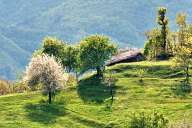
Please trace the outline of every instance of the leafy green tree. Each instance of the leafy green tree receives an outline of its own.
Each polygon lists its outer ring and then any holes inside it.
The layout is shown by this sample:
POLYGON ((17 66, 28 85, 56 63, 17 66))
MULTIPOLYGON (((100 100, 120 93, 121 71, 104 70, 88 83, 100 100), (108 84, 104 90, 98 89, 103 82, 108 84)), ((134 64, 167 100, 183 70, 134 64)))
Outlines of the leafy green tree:
POLYGON ((186 18, 186 14, 184 13, 178 13, 176 17, 176 22, 179 28, 178 37, 179 45, 182 46, 183 46, 186 40, 185 41, 186 37, 185 38, 187 30, 186 18))
POLYGON ((185 79, 184 83, 185 81, 188 86, 189 82, 189 76, 190 78, 189 71, 190 66, 192 63, 192 58, 191 51, 189 51, 189 49, 182 47, 180 47, 178 48, 179 52, 178 51, 174 59, 175 63, 176 66, 182 69, 183 69, 183 70, 185 74, 185 79))
POLYGON ((91 69, 96 69, 97 71, 97 76, 102 76, 102 72, 105 65, 105 62, 117 51, 117 47, 113 44, 107 36, 97 35, 94 35, 87 37, 80 42, 80 56, 81 66, 81 70, 84 71, 91 69))
POLYGON ((175 49, 177 45, 177 32, 168 31, 170 32, 168 32, 167 43, 167 51, 168 55, 173 56, 174 56, 175 52, 175 49))
POLYGON ((144 54, 148 60, 156 59, 156 58, 160 53, 161 49, 160 48, 160 39, 161 39, 160 35, 160 31, 156 28, 154 29, 153 29, 150 31, 145 32, 145 34, 147 38, 147 42, 145 44, 144 50, 144 54))
POLYGON ((62 63, 62 64, 66 66, 67 72, 71 72, 71 71, 75 72, 79 71, 79 47, 77 46, 67 45, 64 49, 62 55, 61 53, 61 58, 60 56, 62 63))
POLYGON ((163 7, 161 7, 158 9, 157 22, 161 27, 161 44, 160 42, 162 49, 162 54, 166 54, 167 41, 168 27, 168 18, 166 16, 167 9, 163 7))
POLYGON ((66 45, 64 42, 55 38, 50 37, 46 37, 43 41, 43 47, 42 52, 51 56, 53 55, 54 56, 57 58, 61 59, 61 57, 60 57, 62 53, 64 48, 66 45))
POLYGON ((179 67, 182 68, 185 73, 185 79, 188 84, 189 80, 189 70, 190 66, 192 63, 192 37, 189 37, 187 40, 187 42, 183 42, 182 45, 183 46, 178 46, 177 49, 177 53, 174 60, 175 60, 176 67, 177 66, 179 67))
POLYGON ((59 40, 55 38, 50 37, 46 37, 43 41, 43 47, 40 49, 36 51, 34 55, 43 54, 43 53, 52 56, 52 55, 55 56, 58 61, 62 61, 61 62, 64 68, 66 68, 66 71, 69 72, 73 71, 77 71, 79 67, 78 59, 79 53, 79 48, 77 46, 69 45, 60 40, 59 40))
POLYGON ((190 66, 192 63, 192 33, 190 33, 190 28, 186 23, 186 15, 182 13, 178 13, 180 14, 177 14, 177 18, 176 20, 179 27, 178 37, 179 45, 177 47, 176 52, 177 50, 176 55, 174 61, 175 61, 175 65, 183 69, 183 70, 185 74, 185 81, 188 86, 189 82, 189 70, 190 66))

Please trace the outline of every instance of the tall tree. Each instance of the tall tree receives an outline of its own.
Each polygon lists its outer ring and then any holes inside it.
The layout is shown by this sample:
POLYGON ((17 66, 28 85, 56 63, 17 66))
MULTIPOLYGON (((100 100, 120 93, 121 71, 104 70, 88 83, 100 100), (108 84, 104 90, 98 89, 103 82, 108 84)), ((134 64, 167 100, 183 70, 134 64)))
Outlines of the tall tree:
POLYGON ((161 7, 158 9, 157 22, 161 27, 161 45, 163 54, 167 53, 166 52, 167 39, 168 27, 168 18, 166 17, 166 13, 167 9, 163 7, 161 7))
POLYGON ((78 46, 68 45, 64 48, 63 53, 62 55, 61 53, 61 60, 63 64, 63 66, 64 64, 67 70, 67 72, 75 72, 79 71, 79 48, 78 46))
MULTIPOLYGON (((189 71, 190 66, 192 63, 192 59, 191 50, 189 48, 185 47, 178 47, 177 51, 178 49, 178 51, 175 57, 174 62, 175 60, 175 65, 182 69, 184 71, 185 75, 185 81, 188 85, 189 83, 189 76, 190 78, 189 71)), ((191 48, 192 46, 192 42, 190 46, 191 48)))
POLYGON ((176 62, 175 64, 181 68, 182 68, 185 74, 185 81, 188 85, 189 83, 189 76, 190 78, 189 71, 190 66, 192 63, 192 37, 191 28, 190 26, 186 24, 186 15, 183 13, 178 13, 176 19, 176 23, 177 23, 179 27, 178 38, 179 43, 176 49, 176 53, 177 53, 175 57, 175 62, 176 62))
POLYGON ((187 30, 186 18, 186 14, 184 13, 178 13, 176 16, 176 22, 179 28, 178 37, 179 45, 182 46, 183 46, 186 41, 185 39, 187 38, 185 38, 187 30))
POLYGON ((105 65, 105 62, 115 53, 117 49, 116 47, 110 40, 107 36, 97 35, 93 35, 88 37, 87 37, 80 42, 80 56, 81 66, 82 70, 96 69, 97 71, 97 76, 102 76, 102 72, 105 65))
POLYGON ((56 39, 58 38, 47 37, 45 38, 44 39, 42 43, 43 45, 42 52, 51 56, 53 55, 54 56, 57 58, 60 58, 61 60, 60 55, 62 54, 63 50, 66 45, 63 41, 56 39))
POLYGON ((144 54, 148 60, 156 59, 156 58, 160 53, 161 52, 160 45, 161 34, 159 29, 157 28, 155 28, 149 31, 145 32, 145 36, 147 37, 147 42, 145 44, 144 50, 144 54))
MULTIPOLYGON (((64 68, 66 68, 67 73, 68 72, 75 71, 78 69, 79 65, 78 63, 79 49, 77 46, 69 45, 60 40, 59 40, 55 38, 50 37, 46 37, 43 41, 43 46, 40 50, 40 54, 45 53, 43 54, 47 54, 51 56, 52 56, 52 55, 56 57, 57 60, 61 61, 62 64, 64 68)), ((39 50, 37 53, 38 54, 39 50)))

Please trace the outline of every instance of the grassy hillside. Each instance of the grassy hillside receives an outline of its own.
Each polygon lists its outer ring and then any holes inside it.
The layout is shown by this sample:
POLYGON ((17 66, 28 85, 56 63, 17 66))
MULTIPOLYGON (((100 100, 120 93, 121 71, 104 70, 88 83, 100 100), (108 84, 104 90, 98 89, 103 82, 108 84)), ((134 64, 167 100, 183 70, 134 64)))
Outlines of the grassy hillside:
POLYGON ((186 121, 192 122, 192 94, 183 94, 177 86, 182 78, 182 72, 176 69, 172 69, 170 66, 170 62, 166 61, 160 62, 144 62, 116 65, 107 69, 107 73, 111 70, 116 71, 115 75, 118 79, 115 85, 115 98, 112 110, 107 107, 107 102, 110 97, 109 93, 109 89, 101 80, 97 79, 93 76, 90 76, 80 81, 78 86, 70 87, 55 97, 55 102, 51 105, 46 105, 46 97, 44 97, 38 92, 22 94, 17 94, 0 97, 0 127, 6 128, 16 128, 20 127, 35 128, 45 128, 49 127, 60 128, 66 127, 75 128, 86 128, 95 127, 100 128, 104 127, 108 128, 113 127, 124 127, 129 124, 130 118, 133 112, 140 112, 144 111, 149 113, 154 110, 164 114, 170 121, 170 123, 182 122, 185 114, 186 121), (139 83, 139 79, 136 73, 136 69, 146 67, 148 70, 145 75, 144 82, 143 84, 139 83))
MULTIPOLYGON (((168 9, 168 16, 170 19, 171 29, 176 29, 175 20, 175 13, 179 11, 183 11, 189 14, 191 13, 192 0, 158 0, 154 1, 142 0, 109 0, 111 1, 104 0, 100 1, 96 0, 87 1, 81 0, 43 0, 17 0, 17 3, 6 0, 0 0, 0 33, 7 41, 0 41, 0 45, 9 45, 5 48, 0 46, 0 51, 5 52, 0 54, 0 77, 11 79, 15 79, 15 69, 24 69, 25 65, 30 57, 29 55, 39 46, 43 37, 49 35, 57 37, 71 43, 77 42, 84 37, 90 34, 98 33, 108 35, 122 47, 132 46, 139 47, 143 47, 144 43, 144 31, 149 29, 155 26, 156 16, 156 8, 159 6, 166 6, 168 9), (15 49, 17 53, 9 53, 9 51, 15 49), (10 73, 6 73, 7 71, 11 71, 10 73), (18 60, 14 57, 17 56, 18 60)), ((191 16, 189 16, 189 21, 191 20, 191 16)))

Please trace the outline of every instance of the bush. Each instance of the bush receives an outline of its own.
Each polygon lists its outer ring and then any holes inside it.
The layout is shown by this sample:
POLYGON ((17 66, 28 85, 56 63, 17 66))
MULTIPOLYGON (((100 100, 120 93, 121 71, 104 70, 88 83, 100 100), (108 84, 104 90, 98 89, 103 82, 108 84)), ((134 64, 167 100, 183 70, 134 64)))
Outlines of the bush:
POLYGON ((177 84, 177 85, 172 87, 171 90, 172 88, 173 93, 179 96, 180 95, 181 96, 185 96, 191 92, 191 88, 190 84, 186 83, 185 81, 181 81, 181 83, 177 84))
POLYGON ((78 80, 75 76, 70 74, 69 76, 68 74, 68 80, 66 82, 68 87, 69 85, 70 87, 76 85, 78 81, 78 80))
POLYGON ((192 122, 187 118, 189 117, 186 117, 185 113, 183 116, 183 120, 181 121, 174 122, 174 123, 170 125, 170 128, 192 128, 192 122))
POLYGON ((14 93, 22 93, 29 90, 29 87, 25 84, 20 82, 13 84, 7 81, 0 80, 0 95, 4 95, 14 93))
POLYGON ((0 95, 5 95, 11 92, 11 87, 10 83, 9 83, 5 81, 0 81, 0 95))
POLYGON ((148 54, 149 56, 150 48, 150 42, 148 40, 145 44, 144 49, 144 55, 147 59, 148 54))
POLYGON ((130 126, 130 128, 168 128, 168 120, 166 119, 165 118, 162 114, 159 114, 155 112, 151 115, 146 114, 143 112, 137 115, 135 114, 134 113, 131 119, 130 126))
POLYGON ((180 85, 181 90, 186 93, 190 93, 191 92, 191 88, 190 84, 186 81, 182 81, 180 85))
POLYGON ((16 93, 21 93, 25 92, 29 90, 29 88, 26 84, 22 83, 16 83, 13 88, 13 92, 16 93))

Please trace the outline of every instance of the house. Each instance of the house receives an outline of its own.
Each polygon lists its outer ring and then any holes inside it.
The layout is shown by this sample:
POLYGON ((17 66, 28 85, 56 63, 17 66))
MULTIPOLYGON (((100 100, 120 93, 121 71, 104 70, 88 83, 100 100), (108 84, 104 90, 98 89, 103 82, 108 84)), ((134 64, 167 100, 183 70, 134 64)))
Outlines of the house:
POLYGON ((116 55, 111 58, 111 60, 109 60, 106 64, 106 66, 109 66, 114 65, 120 63, 135 62, 143 60, 143 56, 140 49, 130 49, 132 50, 122 51, 116 55))

